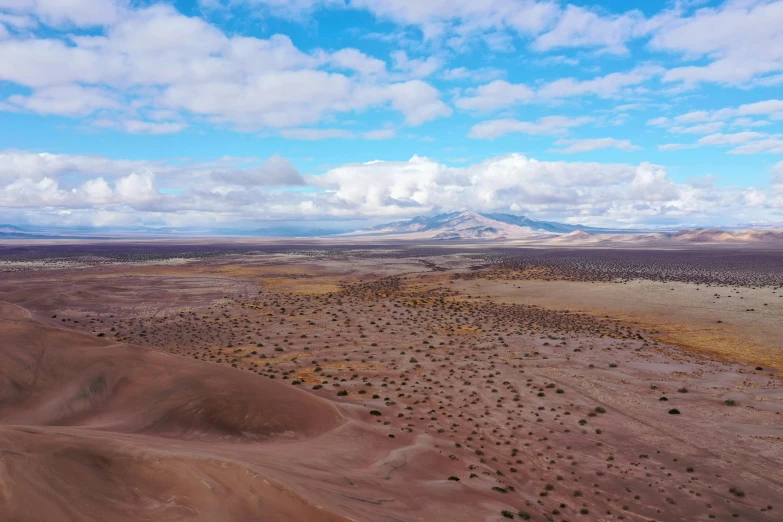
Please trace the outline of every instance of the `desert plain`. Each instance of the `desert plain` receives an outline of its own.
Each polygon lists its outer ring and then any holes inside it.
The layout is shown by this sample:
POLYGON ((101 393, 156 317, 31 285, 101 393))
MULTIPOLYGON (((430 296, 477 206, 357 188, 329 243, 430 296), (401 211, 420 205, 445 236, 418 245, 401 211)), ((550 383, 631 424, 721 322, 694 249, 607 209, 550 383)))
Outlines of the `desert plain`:
POLYGON ((465 521, 783 521, 783 248, 695 245, 682 248, 511 247, 444 243, 400 244, 180 240, 176 242, 6 242, 0 246, 0 521, 465 521))

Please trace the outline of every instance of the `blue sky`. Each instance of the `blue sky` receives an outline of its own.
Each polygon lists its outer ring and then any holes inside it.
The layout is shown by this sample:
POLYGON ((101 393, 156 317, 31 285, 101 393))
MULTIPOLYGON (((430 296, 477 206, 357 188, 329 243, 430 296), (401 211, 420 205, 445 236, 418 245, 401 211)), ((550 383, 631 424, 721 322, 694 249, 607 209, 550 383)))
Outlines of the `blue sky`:
POLYGON ((646 2, 630 11, 626 1, 564 2, 529 0, 209 0, 166 2, 110 0, 0 0, 0 221, 23 224, 87 226, 263 227, 275 222, 342 223, 344 227, 462 209, 524 213, 539 218, 612 226, 783 223, 783 1, 758 0, 646 2))

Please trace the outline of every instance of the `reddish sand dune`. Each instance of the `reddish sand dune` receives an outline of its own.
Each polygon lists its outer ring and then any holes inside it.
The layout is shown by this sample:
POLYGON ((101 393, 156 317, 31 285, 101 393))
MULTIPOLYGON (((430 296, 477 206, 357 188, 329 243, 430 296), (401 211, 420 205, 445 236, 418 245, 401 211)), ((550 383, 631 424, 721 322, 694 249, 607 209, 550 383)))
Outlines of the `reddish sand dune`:
POLYGON ((186 453, 175 455, 170 449, 165 451, 144 448, 139 445, 119 442, 107 437, 86 438, 68 430, 41 429, 25 427, 1 427, 0 444, 3 448, 0 469, 0 521, 107 521, 150 521, 197 520, 213 522, 244 520, 260 520, 278 522, 297 520, 336 522, 347 520, 314 506, 296 494, 275 484, 240 465, 186 453))
POLYGON ((0 520, 210 520, 280 520, 345 520, 315 507, 289 490, 276 485, 239 464, 212 458, 170 439, 213 442, 263 442, 267 445, 313 437, 344 422, 334 406, 296 389, 235 370, 189 360, 16 319, 0 321, 0 446, 3 452, 0 467, 0 520))
POLYGON ((0 415, 5 424, 79 426, 117 432, 153 434, 188 439, 213 440, 293 440, 322 433, 340 423, 339 414, 331 405, 294 388, 223 367, 207 367, 202 363, 155 352, 148 349, 104 341, 73 332, 22 322, 5 322, 0 325, 0 334, 4 340, 0 355, 4 401, 0 405, 0 415))

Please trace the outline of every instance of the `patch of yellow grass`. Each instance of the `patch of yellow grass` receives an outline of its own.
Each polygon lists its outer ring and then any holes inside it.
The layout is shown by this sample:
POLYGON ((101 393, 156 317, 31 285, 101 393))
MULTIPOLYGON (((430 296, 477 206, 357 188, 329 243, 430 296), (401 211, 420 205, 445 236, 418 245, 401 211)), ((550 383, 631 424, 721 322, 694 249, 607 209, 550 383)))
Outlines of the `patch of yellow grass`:
POLYGON ((727 328, 705 328, 696 326, 679 324, 675 325, 654 325, 661 333, 650 336, 655 340, 679 346, 691 351, 705 355, 717 360, 727 362, 734 360, 753 365, 758 365, 783 371, 783 352, 776 348, 763 345, 727 328))
POLYGON ((314 385, 319 384, 324 380, 319 373, 313 372, 313 368, 311 368, 298 370, 296 373, 297 378, 303 382, 314 385))

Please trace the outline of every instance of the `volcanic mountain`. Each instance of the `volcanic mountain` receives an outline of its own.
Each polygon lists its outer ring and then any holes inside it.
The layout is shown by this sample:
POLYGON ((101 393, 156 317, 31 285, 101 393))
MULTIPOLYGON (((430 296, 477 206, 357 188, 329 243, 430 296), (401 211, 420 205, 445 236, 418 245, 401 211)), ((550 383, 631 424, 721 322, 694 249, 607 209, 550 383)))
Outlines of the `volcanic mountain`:
POLYGON ((576 231, 601 232, 609 232, 602 229, 595 229, 585 226, 533 220, 527 217, 508 214, 485 214, 469 211, 436 215, 431 217, 421 216, 408 220, 385 224, 351 233, 353 235, 406 239, 466 240, 481 239, 505 239, 526 238, 559 234, 565 234, 576 231))

